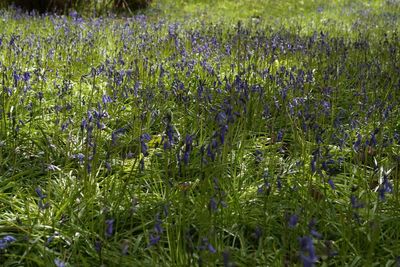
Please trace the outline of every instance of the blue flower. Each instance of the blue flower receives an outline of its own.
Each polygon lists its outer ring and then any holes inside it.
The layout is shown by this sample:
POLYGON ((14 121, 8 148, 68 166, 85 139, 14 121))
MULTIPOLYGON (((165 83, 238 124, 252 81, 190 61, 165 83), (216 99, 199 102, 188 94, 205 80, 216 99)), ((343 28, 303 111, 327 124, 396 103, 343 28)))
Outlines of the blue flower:
POLYGON ((352 195, 351 194, 350 200, 352 207, 352 208, 356 209, 365 207, 364 206, 364 204, 357 199, 356 196, 352 195))
POLYGON ((47 196, 47 195, 42 193, 42 191, 40 187, 37 187, 35 190, 40 199, 41 200, 45 199, 47 196))
POLYGON ((111 237, 113 234, 113 229, 114 219, 108 219, 110 220, 106 220, 105 222, 107 226, 106 229, 105 233, 106 237, 111 237))
POLYGON ((210 199, 209 206, 211 210, 212 211, 216 211, 218 207, 218 204, 214 197, 213 197, 210 199))
POLYGON ((297 225, 299 217, 298 219, 298 215, 294 214, 292 214, 289 218, 288 222, 289 228, 293 228, 297 225))
POLYGON ((61 260, 57 258, 53 260, 55 261, 54 262, 57 267, 65 267, 66 265, 66 263, 61 260))
POLYGON ((16 240, 17 239, 12 236, 8 235, 4 237, 5 238, 0 239, 0 250, 6 249, 10 244, 16 241, 16 240))
POLYGON ((283 138, 283 134, 284 134, 283 130, 279 130, 277 136, 277 142, 281 142, 283 138))
POLYGON ((334 183, 332 179, 330 178, 328 179, 328 183, 333 191, 334 190, 336 189, 336 188, 334 183))
POLYGON ((301 249, 300 256, 301 259, 304 267, 312 267, 318 260, 313 243, 313 241, 311 237, 307 236, 299 238, 299 240, 301 249))
POLYGON ((359 149, 361 144, 362 138, 363 137, 359 134, 358 133, 356 142, 354 142, 353 147, 354 151, 357 152, 358 152, 359 149))
POLYGON ((149 242, 149 246, 152 246, 157 244, 160 240, 160 236, 156 235, 155 236, 151 234, 150 233, 149 242))
POLYGON ((388 176, 385 172, 383 175, 383 180, 381 184, 378 189, 379 199, 383 201, 384 199, 385 201, 385 193, 392 193, 393 191, 393 187, 388 178, 388 176))

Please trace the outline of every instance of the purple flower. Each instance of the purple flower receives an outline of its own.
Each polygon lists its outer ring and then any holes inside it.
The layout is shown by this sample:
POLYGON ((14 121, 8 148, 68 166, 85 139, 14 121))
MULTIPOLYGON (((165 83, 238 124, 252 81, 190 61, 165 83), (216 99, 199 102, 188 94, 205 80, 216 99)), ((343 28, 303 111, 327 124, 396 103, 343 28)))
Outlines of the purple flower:
POLYGON ((207 250, 212 253, 213 253, 213 254, 217 252, 216 250, 208 240, 208 238, 203 238, 201 244, 202 242, 201 246, 198 247, 199 250, 207 250))
POLYGON ((358 133, 356 142, 354 142, 353 147, 354 151, 357 152, 358 152, 359 149, 361 144, 362 138, 363 137, 359 134, 358 133))
POLYGON ((157 244, 160 240, 160 236, 156 235, 154 237, 151 233, 150 235, 149 240, 149 246, 152 246, 157 244))
POLYGON ((283 134, 284 134, 283 130, 279 130, 277 136, 277 142, 281 142, 283 138, 283 134))
POLYGON ((30 80, 31 76, 29 72, 24 72, 22 78, 22 79, 24 82, 28 82, 30 80))
POLYGON ((113 102, 110 96, 106 95, 103 95, 102 98, 102 102, 105 104, 113 102))
POLYGON ((10 244, 16 241, 16 240, 17 239, 12 236, 8 235, 4 237, 5 238, 0 239, 0 250, 6 249, 10 244))
POLYGON ((105 233, 106 237, 111 237, 113 234, 113 229, 114 219, 108 219, 110 220, 106 220, 105 222, 107 226, 106 225, 106 229, 105 233))
POLYGON ((45 199, 47 196, 47 195, 42 193, 42 191, 40 187, 37 187, 35 190, 40 199, 41 200, 45 199))
POLYGON ((218 207, 218 204, 214 197, 213 197, 210 199, 209 206, 211 210, 212 211, 216 211, 218 207))
POLYGON ((261 237, 263 233, 261 227, 257 226, 252 234, 253 237, 258 241, 261 237))
POLYGON ((230 260, 230 255, 228 250, 224 250, 222 254, 223 254, 223 261, 224 267, 228 267, 232 266, 230 260))
POLYGON ((96 240, 94 244, 96 252, 99 253, 101 252, 102 248, 102 244, 100 240, 96 240))
POLYGON ((217 252, 215 248, 209 243, 208 243, 207 247, 210 252, 214 254, 215 253, 217 252))
POLYGON ((378 192, 380 201, 381 200, 385 200, 385 193, 392 193, 393 191, 393 187, 388 178, 388 176, 385 172, 383 175, 383 180, 379 187, 378 192))
POLYGON ((314 235, 314 237, 319 239, 322 238, 322 235, 314 229, 311 229, 310 232, 313 237, 314 235))
POLYGON ((55 259, 54 260, 54 264, 58 267, 65 267, 66 265, 66 263, 61 260, 57 258, 55 259))
POLYGON ((289 228, 293 228, 297 225, 299 217, 298 219, 298 215, 294 214, 293 214, 289 217, 288 226, 289 224, 289 228))
POLYGON ((311 161, 311 165, 310 163, 311 167, 311 172, 314 173, 316 172, 316 163, 317 159, 315 155, 314 155, 311 161))
POLYGON ((352 207, 352 208, 356 209, 365 207, 364 206, 364 204, 359 201, 356 197, 357 196, 351 195, 350 200, 352 207))
POLYGON ((336 189, 336 188, 334 183, 332 179, 330 178, 328 179, 328 183, 333 191, 334 190, 336 189))
POLYGON ((308 236, 307 236, 299 238, 299 240, 301 249, 300 256, 301 259, 304 267, 312 267, 317 262, 318 258, 317 258, 312 238, 308 236))

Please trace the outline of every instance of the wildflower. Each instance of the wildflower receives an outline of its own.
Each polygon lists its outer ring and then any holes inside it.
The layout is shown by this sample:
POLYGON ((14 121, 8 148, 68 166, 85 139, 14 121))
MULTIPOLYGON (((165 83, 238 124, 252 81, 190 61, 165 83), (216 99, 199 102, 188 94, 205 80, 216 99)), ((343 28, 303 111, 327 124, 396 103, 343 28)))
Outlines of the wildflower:
POLYGON ((391 183, 389 181, 388 176, 385 172, 383 175, 383 180, 381 184, 378 189, 379 199, 383 201, 384 199, 385 201, 385 193, 392 193, 393 191, 393 187, 391 183))
POLYGON ((328 179, 328 183, 333 191, 334 190, 336 189, 335 186, 335 185, 332 179, 330 178, 328 179))
POLYGON ((257 226, 252 234, 252 237, 258 241, 261 237, 263 233, 261 227, 257 226))
POLYGON ((106 95, 103 95, 102 98, 102 102, 105 104, 113 102, 110 96, 106 95))
POLYGON ((373 133, 371 133, 371 137, 369 143, 369 145, 373 147, 377 145, 377 141, 376 139, 375 132, 373 133))
POLYGON ((311 161, 311 172, 314 173, 316 172, 316 163, 317 159, 316 155, 314 155, 311 161))
POLYGON ((284 134, 283 130, 279 130, 277 136, 277 142, 281 142, 283 138, 283 134, 284 134))
POLYGON ((293 228, 297 225, 299 217, 298 219, 298 215, 294 214, 292 214, 289 218, 288 222, 289 228, 293 228))
POLYGON ((319 239, 322 238, 322 235, 314 229, 311 229, 310 232, 313 237, 314 235, 314 237, 319 239))
POLYGON ((110 220, 106 220, 105 222, 107 226, 106 229, 105 233, 106 237, 111 237, 113 234, 113 229, 114 219, 108 219, 110 220))
POLYGON ((223 256, 223 261, 224 267, 228 267, 232 266, 231 262, 230 261, 230 255, 228 250, 224 250, 223 254, 222 252, 223 256))
POLYGON ((57 258, 53 260, 55 261, 54 262, 57 267, 65 267, 66 265, 66 263, 61 260, 57 258))
POLYGON ((58 166, 51 164, 50 163, 47 167, 47 170, 52 171, 60 171, 61 170, 58 166))
POLYGON ((91 173, 92 169, 92 166, 90 162, 88 162, 87 165, 87 172, 90 173, 91 173))
POLYGON ((209 243, 208 243, 207 247, 210 252, 214 254, 215 252, 216 254, 216 249, 209 243))
POLYGON ((101 252, 102 248, 102 244, 100 240, 96 240, 94 244, 96 252, 99 253, 101 252))
POLYGON ((354 142, 353 147, 354 151, 357 152, 358 152, 359 149, 361 144, 362 138, 363 137, 359 134, 358 133, 356 142, 354 142))
POLYGON ((211 210, 212 211, 216 211, 218 207, 218 204, 214 197, 213 197, 210 199, 209 206, 211 210))
POLYGON ((352 208, 356 209, 365 207, 364 206, 364 204, 359 201, 356 197, 357 196, 351 195, 350 200, 352 207, 352 208))
POLYGON ((112 168, 110 163, 109 162, 105 162, 105 166, 108 172, 111 172, 112 168))
POLYGON ((22 80, 25 82, 28 82, 30 80, 31 76, 29 72, 24 72, 22 76, 22 80))
POLYGON ((36 192, 39 197, 39 200, 38 205, 39 209, 43 210, 49 207, 50 205, 49 203, 43 204, 43 200, 47 197, 47 195, 42 193, 42 191, 40 187, 39 187, 35 189, 36 192))
POLYGON ((4 237, 5 238, 0 239, 0 250, 4 250, 5 249, 12 243, 16 241, 16 238, 12 237, 14 236, 8 235, 4 237))
POLYGON ((162 227, 162 222, 160 218, 159 219, 159 214, 156 215, 156 220, 155 220, 156 222, 154 228, 154 232, 158 234, 162 234, 164 229, 162 227))
POLYGON ((35 190, 40 199, 41 200, 45 199, 47 196, 47 195, 42 193, 42 191, 40 187, 37 187, 35 190))
POLYGON ((141 135, 140 138, 141 147, 141 151, 144 156, 148 156, 149 154, 147 150, 148 150, 147 142, 151 140, 151 138, 149 134, 147 133, 145 133, 141 135))
POLYGON ((73 160, 74 159, 78 159, 79 163, 82 164, 83 164, 84 158, 85 160, 85 155, 81 153, 76 154, 72 155, 73 160))
POLYGON ((160 236, 156 235, 150 234, 149 241, 149 246, 153 246, 157 244, 160 240, 160 236))
POLYGON ((317 258, 312 238, 308 236, 307 236, 299 238, 299 240, 301 249, 300 256, 301 259, 304 267, 312 267, 317 262, 318 258, 317 258))
POLYGON ((279 191, 282 189, 282 182, 279 176, 277 179, 277 187, 279 191))
POLYGON ((207 250, 212 253, 213 253, 213 254, 217 252, 216 250, 208 240, 208 238, 203 238, 201 243, 203 244, 198 247, 199 250, 207 250))

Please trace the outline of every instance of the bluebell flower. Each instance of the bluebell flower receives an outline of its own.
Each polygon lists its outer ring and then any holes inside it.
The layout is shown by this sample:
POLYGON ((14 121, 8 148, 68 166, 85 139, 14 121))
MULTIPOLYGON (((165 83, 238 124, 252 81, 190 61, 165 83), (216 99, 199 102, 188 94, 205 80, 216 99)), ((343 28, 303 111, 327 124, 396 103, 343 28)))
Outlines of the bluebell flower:
POLYGON ((183 157, 183 161, 186 166, 189 162, 190 152, 189 151, 185 151, 183 157))
POLYGON ((281 142, 283 139, 283 134, 284 134, 283 130, 279 130, 277 136, 277 142, 281 142))
POLYGON ((369 143, 369 146, 375 146, 377 145, 377 141, 376 138, 375 133, 372 133, 371 136, 369 143))
POLYGON ((317 230, 313 229, 310 230, 311 235, 315 237, 316 238, 321 239, 322 237, 322 236, 317 230))
POLYGON ((100 253, 102 249, 102 244, 100 240, 96 240, 94 243, 94 246, 97 253, 100 253))
POLYGON ((294 228, 297 224, 299 219, 298 216, 299 215, 293 214, 289 217, 288 224, 289 228, 294 228))
POLYGON ((218 252, 216 250, 212 245, 213 244, 208 243, 207 247, 210 252, 214 254, 214 253, 218 252))
POLYGON ((279 191, 282 189, 282 182, 279 176, 277 179, 277 187, 279 191))
POLYGON ((199 250, 207 250, 212 253, 213 253, 213 254, 217 252, 216 250, 209 241, 208 238, 202 238, 201 245, 199 246, 198 247, 199 250))
POLYGON ((149 246, 153 246, 157 244, 160 240, 161 237, 158 235, 154 235, 150 234, 149 239, 149 246))
POLYGON ((24 72, 22 78, 22 79, 24 82, 28 82, 29 81, 31 77, 30 72, 24 72))
POLYGON ((262 227, 257 226, 252 234, 253 237, 258 241, 261 237, 263 233, 263 232, 261 228, 262 227))
POLYGON ((317 157, 314 155, 312 158, 310 165, 311 171, 313 173, 315 173, 317 168, 316 165, 317 157))
POLYGON ((145 133, 140 136, 141 152, 145 157, 149 155, 148 150, 147 142, 151 140, 151 136, 147 133, 145 133))
POLYGON ((224 250, 222 254, 223 256, 223 261, 224 267, 231 267, 232 265, 230 261, 230 255, 228 250, 224 250))
POLYGON ((212 211, 216 211, 218 207, 218 204, 214 197, 213 197, 210 199, 209 206, 211 210, 212 211))
POLYGON ((358 133, 356 142, 354 142, 353 147, 354 151, 357 152, 358 152, 359 149, 361 144, 362 138, 361 134, 359 134, 358 133))
POLYGON ((299 240, 301 249, 300 256, 301 259, 304 267, 311 267, 315 265, 315 264, 318 260, 315 250, 312 238, 308 236, 306 236, 299 238, 299 240))
POLYGON ((45 199, 47 196, 47 195, 42 193, 42 191, 40 187, 37 187, 35 190, 38 196, 41 200, 45 199))
POLYGON ((113 102, 110 96, 106 95, 103 95, 102 98, 102 102, 105 104, 113 102))
POLYGON ((156 221, 154 228, 154 232, 158 234, 162 234, 164 230, 162 226, 162 222, 160 218, 159 219, 159 214, 157 214, 156 218, 155 222, 156 221))
POLYGON ((63 261, 57 258, 55 259, 54 260, 54 264, 58 267, 65 267, 66 265, 67 264, 63 261))
POLYGON ((381 200, 385 200, 385 193, 392 193, 393 191, 393 187, 388 178, 388 176, 385 172, 383 175, 383 180, 379 187, 378 191, 379 199, 381 200))
POLYGON ((334 183, 332 179, 330 178, 328 179, 328 183, 333 191, 334 190, 336 189, 336 188, 334 183))
POLYGON ((16 241, 16 238, 12 237, 14 236, 8 235, 6 236, 1 239, 0 240, 0 250, 4 250, 5 249, 12 243, 16 241))
POLYGON ((111 237, 113 234, 113 229, 114 221, 116 220, 112 219, 107 220, 105 221, 106 225, 106 229, 105 233, 106 237, 111 237))
POLYGON ((356 209, 365 207, 364 206, 364 204, 357 199, 356 196, 352 195, 351 194, 350 200, 352 207, 352 208, 356 209))

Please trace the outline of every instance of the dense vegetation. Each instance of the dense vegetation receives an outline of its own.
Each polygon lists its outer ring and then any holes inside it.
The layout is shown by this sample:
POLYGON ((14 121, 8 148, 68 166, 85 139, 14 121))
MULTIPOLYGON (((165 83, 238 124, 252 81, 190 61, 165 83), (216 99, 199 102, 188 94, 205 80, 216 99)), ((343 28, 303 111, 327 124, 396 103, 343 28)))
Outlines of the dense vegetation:
POLYGON ((170 2, 165 0, 153 4, 146 14, 127 18, 108 17, 89 18, 71 12, 70 16, 29 14, 13 9, 1 10, 0 36, 0 262, 6 266, 312 266, 398 266, 400 262, 400 206, 399 189, 400 167, 400 123, 399 118, 400 82, 399 1, 375 1, 368 6, 357 2, 336 1, 327 5, 317 1, 302 3, 282 2, 281 10, 275 1, 258 1, 264 5, 256 10, 246 9, 248 0, 240 1, 242 13, 230 2, 216 1, 212 10, 208 1, 170 2), (284 9, 291 4, 303 9, 288 20, 284 9))
POLYGON ((0 0, 0 6, 4 7, 13 6, 28 12, 37 12, 41 13, 50 12, 66 13, 70 10, 78 10, 82 14, 96 14, 98 15, 109 12, 127 12, 131 13, 135 10, 145 8, 150 4, 151 0, 0 0))

